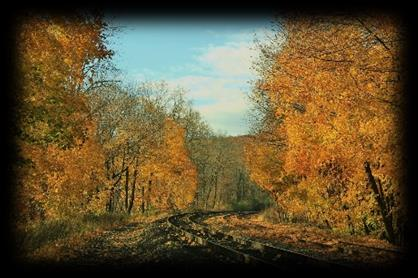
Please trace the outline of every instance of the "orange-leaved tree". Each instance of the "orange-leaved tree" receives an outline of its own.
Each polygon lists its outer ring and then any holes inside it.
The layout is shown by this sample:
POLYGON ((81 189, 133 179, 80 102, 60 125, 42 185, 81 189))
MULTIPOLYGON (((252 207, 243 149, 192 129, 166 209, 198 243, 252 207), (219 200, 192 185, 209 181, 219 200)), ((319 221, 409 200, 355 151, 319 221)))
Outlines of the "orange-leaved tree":
POLYGON ((16 96, 16 140, 18 151, 18 159, 16 165, 16 198, 20 219, 42 219, 59 216, 60 212, 78 211, 85 203, 91 190, 100 178, 102 160, 100 147, 95 137, 96 125, 89 112, 86 97, 82 94, 84 89, 90 82, 94 82, 92 73, 100 61, 108 60, 112 53, 106 47, 104 34, 106 27, 101 17, 81 14, 68 17, 39 14, 19 17, 16 39, 17 50, 16 71, 19 77, 19 92, 16 96))
POLYGON ((403 171, 402 166, 402 136, 401 121, 403 68, 401 57, 402 29, 397 19, 389 16, 328 16, 293 17, 288 15, 281 22, 276 39, 276 48, 261 47, 262 55, 260 70, 261 78, 256 84, 256 90, 266 92, 269 100, 275 107, 275 116, 280 125, 276 130, 285 143, 276 159, 283 161, 284 178, 289 175, 296 177, 298 181, 280 194, 280 199, 290 215, 301 215, 311 221, 323 223, 330 227, 351 232, 377 232, 384 230, 389 242, 398 241, 403 229, 405 211, 402 196, 403 171))

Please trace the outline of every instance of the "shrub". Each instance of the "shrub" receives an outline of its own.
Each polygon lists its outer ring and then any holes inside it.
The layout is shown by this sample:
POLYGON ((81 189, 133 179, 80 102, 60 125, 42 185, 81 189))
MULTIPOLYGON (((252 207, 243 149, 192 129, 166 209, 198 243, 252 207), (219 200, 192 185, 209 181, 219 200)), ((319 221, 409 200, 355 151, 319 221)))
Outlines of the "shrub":
POLYGON ((266 222, 274 224, 282 222, 287 222, 288 220, 288 215, 281 211, 275 206, 271 206, 263 211, 261 214, 261 218, 266 222))
POLYGON ((231 205, 231 209, 235 211, 258 211, 264 209, 266 206, 267 205, 263 202, 258 200, 252 199, 246 199, 248 200, 244 200, 232 203, 231 205))

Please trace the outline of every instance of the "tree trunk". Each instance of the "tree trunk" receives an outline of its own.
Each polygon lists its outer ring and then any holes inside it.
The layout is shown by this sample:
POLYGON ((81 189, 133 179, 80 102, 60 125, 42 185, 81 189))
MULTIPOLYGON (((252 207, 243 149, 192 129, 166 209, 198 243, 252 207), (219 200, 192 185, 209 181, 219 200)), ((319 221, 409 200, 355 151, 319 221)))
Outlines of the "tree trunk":
POLYGON ((379 207, 383 220, 387 237, 389 242, 391 243, 395 243, 395 236, 392 223, 392 218, 389 214, 383 193, 379 188, 379 187, 372 173, 369 162, 367 160, 364 164, 366 175, 367 173, 368 180, 370 185, 372 189, 379 207))
POLYGON ((150 208, 150 207, 151 201, 150 203, 151 197, 151 191, 152 181, 153 173, 151 173, 151 176, 148 183, 147 198, 147 210, 151 209, 150 208))
POLYGON ((237 191, 238 189, 237 196, 237 201, 240 202, 241 202, 244 197, 244 179, 242 171, 239 171, 238 186, 237 191))
POLYGON ((145 186, 146 185, 142 184, 141 191, 141 213, 144 214, 145 210, 145 186))
POLYGON ((327 228, 331 230, 332 228, 328 220, 326 218, 325 221, 324 221, 327 227, 327 228))
POLYGON ((129 201, 128 203, 129 193, 129 168, 127 168, 125 175, 125 210, 128 211, 129 201))
POLYGON ((137 174, 138 172, 136 168, 134 171, 133 178, 133 180, 131 189, 130 204, 129 202, 128 213, 130 214, 132 210, 134 202, 135 194, 136 184, 137 174))
POLYGON ((199 208, 199 192, 200 188, 199 185, 196 191, 194 199, 195 201, 195 207, 198 208, 199 208))
MULTIPOLYGON (((113 212, 114 211, 117 204, 114 199, 115 199, 115 195, 119 192, 115 192, 116 187, 120 181, 122 177, 123 172, 127 170, 125 167, 126 152, 124 152, 122 160, 122 164, 120 172, 114 172, 113 170, 113 173, 111 177, 113 179, 117 178, 116 183, 115 181, 111 187, 111 188, 109 196, 108 206, 108 210, 109 212, 113 212)), ((112 166, 114 165, 114 157, 113 155, 110 161, 112 166)), ((110 162, 105 166, 109 169, 106 170, 110 170, 110 162)))
POLYGON ((351 217, 347 214, 346 217, 347 215, 348 227, 351 235, 354 235, 355 231, 354 229, 354 225, 353 225, 351 217))
POLYGON ((362 221, 364 229, 366 235, 369 235, 370 233, 370 231, 368 226, 366 222, 366 218, 364 217, 363 216, 362 221))
POLYGON ((213 190, 214 194, 213 200, 212 209, 214 209, 216 205, 217 194, 218 186, 218 172, 214 179, 214 183, 212 183, 214 186, 213 190))
POLYGON ((114 205, 115 189, 118 184, 120 181, 122 177, 122 173, 119 173, 119 175, 114 174, 113 177, 113 178, 118 177, 118 178, 113 184, 111 187, 109 196, 108 207, 108 212, 113 212, 115 207, 114 205))
POLYGON ((112 207, 113 193, 114 189, 113 186, 110 190, 109 194, 109 198, 107 204, 106 203, 107 209, 108 212, 112 212, 113 206, 112 207))
POLYGON ((210 202, 210 198, 212 194, 213 177, 212 175, 210 182, 209 180, 209 185, 207 190, 205 191, 207 192, 205 200, 205 210, 207 210, 210 202))

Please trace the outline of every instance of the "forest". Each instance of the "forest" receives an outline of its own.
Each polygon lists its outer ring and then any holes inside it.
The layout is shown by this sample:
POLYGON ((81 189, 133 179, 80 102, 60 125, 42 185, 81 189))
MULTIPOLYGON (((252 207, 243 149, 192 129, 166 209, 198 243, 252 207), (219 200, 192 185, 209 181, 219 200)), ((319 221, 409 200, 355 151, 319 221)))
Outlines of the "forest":
POLYGON ((114 31, 105 21, 103 15, 80 13, 69 16, 42 14, 27 15, 19 17, 16 38, 16 64, 14 74, 19 77, 19 88, 13 112, 15 123, 13 136, 17 152, 13 168, 13 225, 19 240, 19 250, 24 256, 54 241, 74 235, 150 219, 187 212, 236 211, 256 211, 281 223, 304 223, 340 235, 363 236, 388 242, 394 246, 403 246, 408 223, 405 196, 404 134, 402 112, 404 108, 403 86, 405 73, 402 48, 405 39, 400 20, 394 16, 370 15, 311 16, 281 15, 272 25, 272 32, 267 41, 254 40, 259 56, 253 66, 257 73, 257 80, 252 80, 248 100, 251 106, 248 116, 251 128, 247 135, 237 136, 224 135, 214 131, 185 95, 185 87, 170 88, 165 80, 130 84, 117 80, 111 59, 115 52, 107 46, 107 39, 114 31))

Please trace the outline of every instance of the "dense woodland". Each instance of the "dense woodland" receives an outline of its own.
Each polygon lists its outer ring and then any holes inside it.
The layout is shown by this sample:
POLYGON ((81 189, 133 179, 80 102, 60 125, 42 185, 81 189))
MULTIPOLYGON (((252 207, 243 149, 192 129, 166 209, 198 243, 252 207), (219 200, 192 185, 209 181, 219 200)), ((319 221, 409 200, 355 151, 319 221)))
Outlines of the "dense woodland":
POLYGON ((248 166, 252 180, 270 192, 285 219, 295 219, 311 222, 343 232, 354 234, 376 234, 392 242, 401 243, 406 221, 403 186, 405 182, 402 147, 403 127, 402 110, 404 106, 402 92, 404 73, 401 47, 404 40, 400 23, 395 17, 380 16, 350 17, 346 16, 332 17, 284 17, 275 28, 275 35, 266 43, 259 44, 261 51, 260 60, 256 65, 260 78, 255 82, 252 94, 255 136, 246 150, 248 166))
POLYGON ((32 15, 20 18, 17 35, 17 74, 21 93, 17 95, 15 140, 19 156, 14 166, 16 218, 17 226, 23 227, 46 221, 91 215, 114 214, 144 215, 166 211, 203 210, 246 210, 272 207, 279 212, 282 221, 305 222, 344 233, 373 235, 401 245, 406 220, 402 186, 404 182, 401 117, 403 72, 401 56, 402 35, 399 21, 390 17, 309 17, 283 16, 275 23, 273 36, 266 42, 256 42, 261 54, 254 66, 259 74, 250 96, 252 110, 249 116, 252 128, 250 135, 234 137, 215 134, 185 96, 183 88, 170 89, 164 81, 126 84, 116 80, 111 60, 113 53, 107 46, 106 39, 112 31, 99 15, 80 14, 69 17, 32 15))

